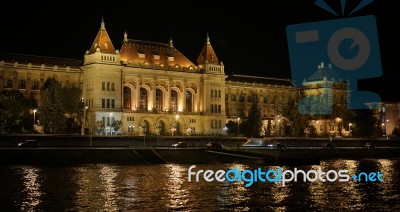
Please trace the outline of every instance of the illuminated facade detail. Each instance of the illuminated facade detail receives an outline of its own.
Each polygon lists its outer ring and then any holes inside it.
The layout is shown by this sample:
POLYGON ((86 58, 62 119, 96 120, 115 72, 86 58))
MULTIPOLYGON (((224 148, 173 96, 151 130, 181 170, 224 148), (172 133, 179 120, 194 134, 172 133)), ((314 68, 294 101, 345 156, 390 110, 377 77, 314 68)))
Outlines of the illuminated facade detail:
POLYGON ((297 90, 289 80, 239 75, 226 75, 223 63, 218 58, 212 46, 208 35, 195 65, 174 47, 172 39, 167 43, 161 43, 129 39, 128 34, 124 32, 121 50, 115 49, 113 43, 106 30, 104 21, 102 21, 97 36, 85 55, 83 61, 32 56, 0 55, 0 91, 6 89, 18 89, 28 95, 32 94, 39 100, 39 89, 48 77, 54 77, 64 85, 79 86, 82 90, 82 96, 87 107, 85 118, 85 128, 93 132, 99 123, 104 123, 107 134, 144 135, 142 134, 179 135, 187 134, 212 135, 226 133, 225 124, 228 120, 235 120, 239 117, 245 120, 253 100, 253 95, 257 95, 261 104, 264 119, 272 119, 279 114, 279 108, 291 98, 296 98, 297 90), (111 126, 114 119, 122 122, 121 130, 114 132, 111 126), (20 64, 11 61, 33 61, 28 64, 20 64))

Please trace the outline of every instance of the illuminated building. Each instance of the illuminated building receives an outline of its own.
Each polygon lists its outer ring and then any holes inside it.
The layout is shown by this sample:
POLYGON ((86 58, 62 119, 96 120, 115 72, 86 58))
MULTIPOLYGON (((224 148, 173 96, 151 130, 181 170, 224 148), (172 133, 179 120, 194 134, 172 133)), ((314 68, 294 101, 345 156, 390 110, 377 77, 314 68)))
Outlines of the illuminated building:
POLYGON ((245 119, 249 109, 256 96, 260 101, 264 120, 273 119, 280 113, 280 108, 291 98, 296 98, 296 89, 289 79, 279 79, 240 75, 226 75, 223 62, 219 60, 213 49, 208 34, 205 43, 195 64, 188 59, 174 47, 172 38, 168 43, 161 43, 129 39, 126 31, 123 36, 123 42, 120 50, 116 49, 106 30, 103 20, 98 33, 89 49, 84 56, 84 61, 57 58, 8 54, 0 54, 0 90, 11 89, 17 89, 27 95, 33 95, 37 101, 40 97, 39 90, 47 78, 53 77, 64 86, 73 86, 81 88, 85 106, 85 127, 91 132, 99 122, 105 125, 104 134, 155 134, 160 135, 185 134, 203 134, 212 135, 225 133, 225 123, 229 120, 235 120, 239 117, 245 119), (113 132, 111 125, 115 120, 122 121, 122 128, 117 132, 113 132))

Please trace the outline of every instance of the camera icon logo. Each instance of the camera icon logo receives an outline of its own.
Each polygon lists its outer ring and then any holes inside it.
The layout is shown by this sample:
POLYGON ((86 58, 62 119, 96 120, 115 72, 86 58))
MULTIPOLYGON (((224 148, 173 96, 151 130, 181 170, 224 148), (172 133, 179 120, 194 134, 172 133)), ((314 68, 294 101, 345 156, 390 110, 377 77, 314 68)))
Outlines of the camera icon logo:
MULTIPOLYGON (((317 65, 324 61, 333 64, 329 66, 330 71, 335 73, 336 78, 326 79, 332 81, 347 81, 347 109, 367 109, 367 103, 380 102, 381 100, 378 94, 368 91, 359 91, 357 85, 358 80, 367 78, 380 77, 382 73, 378 36, 375 17, 372 14, 367 16, 363 16, 331 20, 290 25, 286 29, 289 54, 292 77, 294 83, 297 87, 304 86, 305 82, 309 81, 311 76, 316 73, 316 69, 317 65)), ((298 102, 302 109, 300 113, 310 113, 311 104, 315 104, 315 97, 306 96, 298 102)), ((332 91, 318 97, 322 99, 331 98, 326 101, 331 104, 320 110, 319 114, 328 114, 332 112, 332 91)), ((323 63, 318 69, 324 68, 323 63)))

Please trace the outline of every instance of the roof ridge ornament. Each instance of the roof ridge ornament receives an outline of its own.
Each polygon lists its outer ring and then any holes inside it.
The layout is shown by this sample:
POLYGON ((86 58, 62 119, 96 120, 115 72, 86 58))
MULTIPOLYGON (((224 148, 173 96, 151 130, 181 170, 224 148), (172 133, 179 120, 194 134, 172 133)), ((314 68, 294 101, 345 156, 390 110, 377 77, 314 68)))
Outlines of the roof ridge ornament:
POLYGON ((102 16, 101 29, 105 29, 105 24, 103 16, 102 16))
POLYGON ((169 47, 173 47, 173 40, 171 36, 169 42, 169 47))
POLYGON ((206 40, 207 44, 210 44, 210 38, 207 30, 206 40))

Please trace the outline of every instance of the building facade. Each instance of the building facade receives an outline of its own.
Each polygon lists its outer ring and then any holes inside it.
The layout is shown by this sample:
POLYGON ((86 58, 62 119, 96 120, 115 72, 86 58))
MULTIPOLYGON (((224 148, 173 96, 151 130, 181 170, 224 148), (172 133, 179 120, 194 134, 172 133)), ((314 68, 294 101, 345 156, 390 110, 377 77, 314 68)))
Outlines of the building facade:
POLYGON ((33 95, 36 99, 40 99, 39 90, 47 78, 54 77, 64 86, 79 86, 82 91, 82 98, 85 104, 83 120, 83 124, 87 132, 95 132, 101 124, 105 127, 101 134, 127 134, 142 135, 146 134, 167 135, 184 135, 202 134, 213 135, 226 133, 225 123, 229 120, 237 121, 247 117, 249 109, 255 98, 259 100, 264 120, 271 120, 273 125, 280 112, 280 108, 291 98, 296 98, 297 90, 289 79, 279 79, 240 75, 226 75, 223 62, 219 60, 207 35, 206 41, 195 64, 188 59, 174 47, 172 39, 167 43, 161 43, 129 39, 127 33, 124 33, 122 45, 119 50, 114 47, 113 43, 106 30, 105 24, 102 20, 99 31, 90 48, 84 56, 83 61, 58 58, 8 54, 0 54, 0 90, 17 89, 27 95, 33 95), (120 128, 116 131, 112 125, 118 120, 121 124, 120 128))

